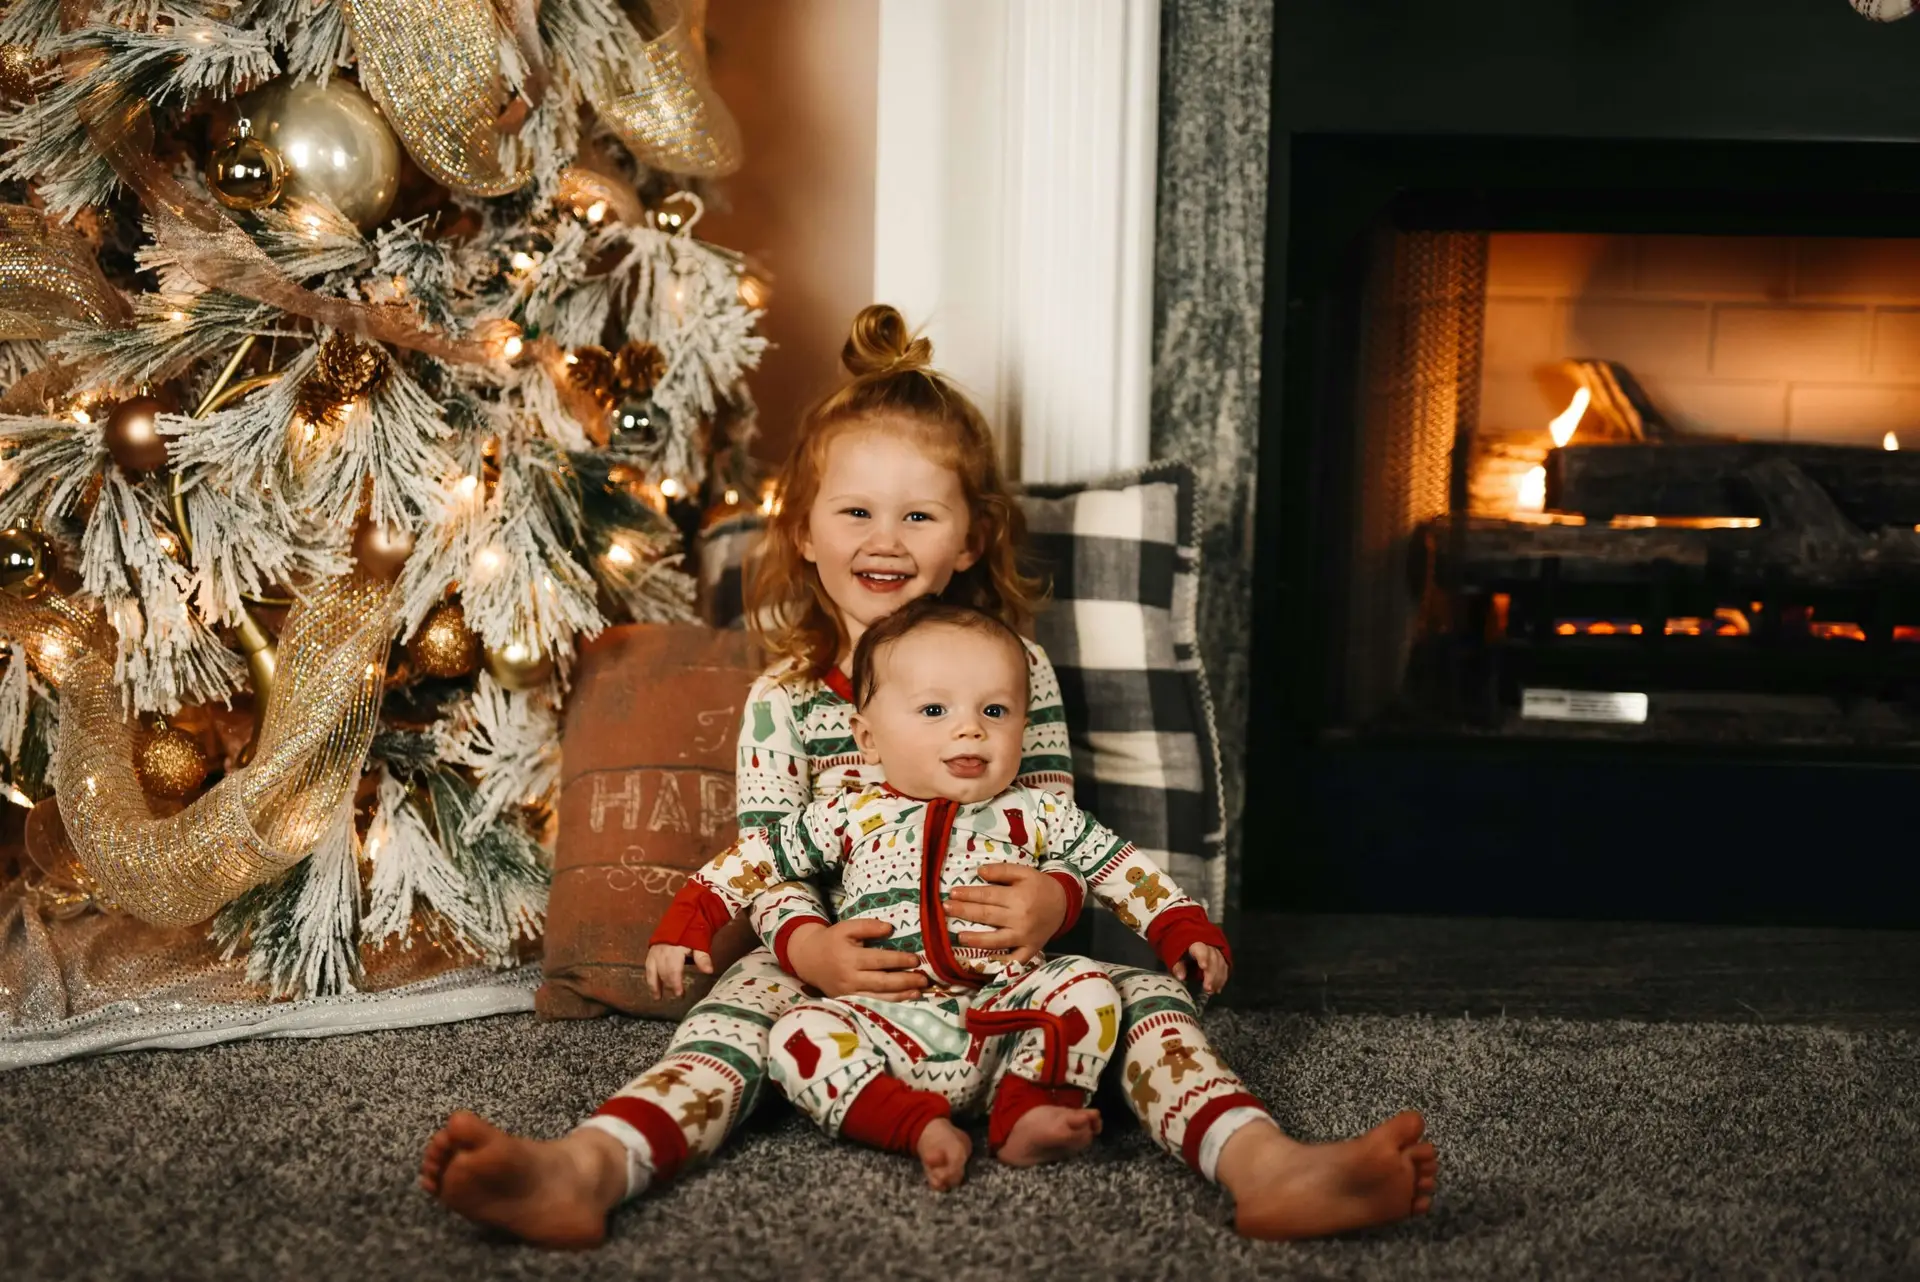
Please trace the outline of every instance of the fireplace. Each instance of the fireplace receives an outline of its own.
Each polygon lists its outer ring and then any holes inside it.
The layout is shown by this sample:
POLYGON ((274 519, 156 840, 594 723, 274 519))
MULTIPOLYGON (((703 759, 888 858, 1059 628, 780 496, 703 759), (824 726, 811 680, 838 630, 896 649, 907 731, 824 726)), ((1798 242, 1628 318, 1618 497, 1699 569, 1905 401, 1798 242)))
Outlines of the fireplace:
POLYGON ((1282 378, 1268 391, 1261 445, 1251 769, 1273 785, 1283 818, 1269 858, 1248 824, 1247 902, 1299 908, 1892 925, 1920 925, 1920 601, 1920 186, 1899 143, 1299 134, 1289 139, 1285 290, 1282 378))

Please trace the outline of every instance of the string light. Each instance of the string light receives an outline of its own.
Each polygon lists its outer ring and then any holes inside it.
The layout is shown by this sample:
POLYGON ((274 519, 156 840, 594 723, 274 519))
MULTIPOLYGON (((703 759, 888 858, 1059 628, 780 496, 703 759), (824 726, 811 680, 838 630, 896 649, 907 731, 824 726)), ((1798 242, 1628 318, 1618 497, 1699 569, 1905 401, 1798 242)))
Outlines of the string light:
POLYGON ((607 559, 615 565, 624 566, 632 565, 635 559, 631 551, 622 543, 615 542, 608 548, 607 559))
POLYGON ((660 482, 659 489, 664 496, 670 499, 678 498, 681 494, 683 488, 680 482, 674 477, 667 477, 660 482))

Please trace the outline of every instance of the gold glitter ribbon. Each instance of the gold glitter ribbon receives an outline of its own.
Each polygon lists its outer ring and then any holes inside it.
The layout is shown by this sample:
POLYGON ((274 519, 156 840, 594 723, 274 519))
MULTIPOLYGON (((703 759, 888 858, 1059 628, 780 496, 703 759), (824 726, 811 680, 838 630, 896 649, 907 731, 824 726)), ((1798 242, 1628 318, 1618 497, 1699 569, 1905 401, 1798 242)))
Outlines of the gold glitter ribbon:
MULTIPOLYGON (((531 153, 499 128, 509 94, 498 57, 501 29, 492 0, 343 0, 363 86, 382 108, 410 155, 434 179, 450 189, 473 195, 498 196, 522 187, 532 175, 531 153)), ((531 69, 535 83, 544 72, 544 62, 531 69)), ((524 51, 527 42, 517 23, 512 24, 524 51)))
POLYGON ((129 322, 132 311, 125 299, 107 282, 86 242, 73 230, 50 225, 40 211, 20 205, 0 205, 0 339, 50 339, 76 326, 117 327, 129 322))
POLYGON ((138 194, 152 220, 156 242, 173 252, 183 268, 206 287, 252 299, 361 338, 420 351, 444 360, 480 366, 495 363, 496 353, 484 343, 452 339, 404 311, 320 295, 291 279, 211 198, 186 188, 141 145, 138 124, 147 116, 146 104, 103 92, 90 96, 81 106, 81 115, 92 141, 123 182, 138 194))
POLYGON ((652 6, 653 19, 661 31, 645 41, 629 23, 620 37, 627 60, 647 69, 646 83, 635 87, 609 86, 602 77, 588 77, 585 91, 598 114, 642 163, 659 171, 701 177, 721 177, 736 171, 744 158, 739 127, 710 85, 696 15, 675 0, 660 0, 652 6))
POLYGON ((263 723, 255 757, 174 816, 152 816, 134 771, 134 728, 124 718, 112 667, 113 642, 103 619, 89 616, 62 598, 35 603, 0 594, 0 632, 24 647, 34 665, 62 690, 58 751, 52 780, 72 851, 107 905, 159 926, 196 924, 245 891, 278 877, 309 854, 359 777, 376 727, 392 613, 392 588, 360 575, 332 580, 292 609, 279 648, 277 687, 263 723))

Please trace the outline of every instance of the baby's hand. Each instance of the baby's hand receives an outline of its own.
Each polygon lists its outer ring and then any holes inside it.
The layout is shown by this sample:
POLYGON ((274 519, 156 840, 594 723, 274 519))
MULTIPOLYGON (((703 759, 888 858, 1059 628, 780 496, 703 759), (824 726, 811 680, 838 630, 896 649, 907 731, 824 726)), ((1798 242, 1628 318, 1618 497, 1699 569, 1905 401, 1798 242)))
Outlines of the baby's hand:
MULTIPOLYGON (((1200 968, 1204 993, 1211 995, 1216 994, 1224 988, 1230 969, 1225 956, 1218 948, 1202 943, 1195 943, 1188 949, 1186 957, 1190 957, 1200 968)), ((1186 958, 1175 960, 1172 970, 1175 977, 1183 981, 1187 978, 1188 970, 1186 958)))
POLYGON ((675 945, 657 944, 649 948, 646 961, 646 972, 648 988, 654 998, 659 999, 663 994, 679 997, 684 993, 684 970, 689 955, 700 973, 711 975, 714 971, 711 955, 706 952, 675 945))

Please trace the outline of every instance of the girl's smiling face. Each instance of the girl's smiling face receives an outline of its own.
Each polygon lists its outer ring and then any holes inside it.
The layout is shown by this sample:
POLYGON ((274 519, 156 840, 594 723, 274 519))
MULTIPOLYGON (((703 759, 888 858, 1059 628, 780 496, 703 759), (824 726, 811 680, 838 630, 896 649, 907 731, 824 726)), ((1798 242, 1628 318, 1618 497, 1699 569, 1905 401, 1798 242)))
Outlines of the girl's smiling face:
POLYGON ((815 568, 849 635, 843 666, 865 628, 909 601, 944 590, 954 574, 970 568, 978 558, 971 546, 971 513, 959 475, 913 442, 911 427, 890 430, 884 421, 850 428, 828 442, 819 487, 801 536, 801 553, 815 568))

